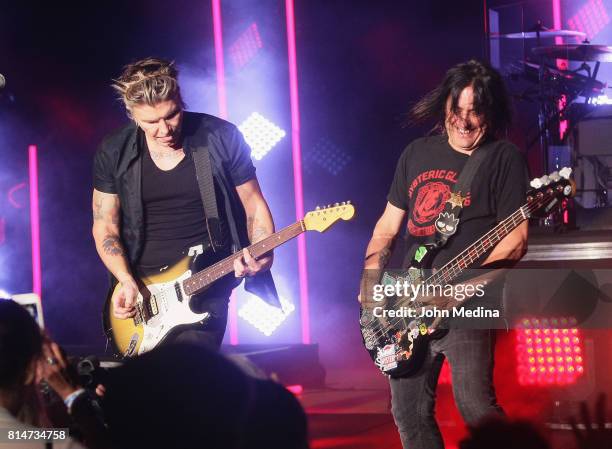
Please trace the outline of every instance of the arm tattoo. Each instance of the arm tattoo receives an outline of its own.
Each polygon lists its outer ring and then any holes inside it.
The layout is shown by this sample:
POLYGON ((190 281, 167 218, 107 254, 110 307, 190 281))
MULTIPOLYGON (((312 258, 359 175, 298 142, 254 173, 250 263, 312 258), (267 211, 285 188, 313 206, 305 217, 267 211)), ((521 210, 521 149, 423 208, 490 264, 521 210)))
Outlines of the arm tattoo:
POLYGON ((94 200, 93 211, 93 220, 98 221, 100 220, 112 223, 114 225, 119 224, 120 220, 119 208, 118 207, 118 202, 115 202, 112 209, 104 209, 103 199, 99 198, 94 200))
POLYGON ((102 201, 103 200, 99 199, 94 202, 93 219, 94 221, 98 220, 102 220, 104 218, 101 210, 102 208, 102 201))
POLYGON ((114 256, 124 256, 124 251, 122 245, 118 237, 108 234, 110 235, 106 235, 102 243, 104 251, 106 254, 114 256))
POLYGON ((366 255, 365 261, 367 262, 374 258, 378 258, 378 267, 382 269, 387 265, 391 256, 395 241, 393 240, 388 242, 379 250, 375 252, 366 255))
POLYGON ((269 234, 267 230, 266 229, 262 227, 257 227, 259 228, 254 229, 252 233, 251 242, 256 242, 261 240, 269 234))
POLYGON ((252 231, 254 220, 255 219, 251 216, 250 216, 248 217, 247 218, 247 225, 246 223, 247 228, 247 232, 249 240, 250 241, 252 242, 252 231))
POLYGON ((261 226, 256 218, 252 217, 247 217, 247 228, 249 240, 252 243, 258 242, 271 233, 265 228, 266 227, 261 226))
POLYGON ((379 264, 381 268, 384 268, 387 264, 389 260, 391 255, 391 251, 389 247, 383 247, 379 253, 379 264))
POLYGON ((111 223, 115 225, 119 224, 120 220, 119 217, 119 213, 115 212, 114 211, 111 215, 111 223))

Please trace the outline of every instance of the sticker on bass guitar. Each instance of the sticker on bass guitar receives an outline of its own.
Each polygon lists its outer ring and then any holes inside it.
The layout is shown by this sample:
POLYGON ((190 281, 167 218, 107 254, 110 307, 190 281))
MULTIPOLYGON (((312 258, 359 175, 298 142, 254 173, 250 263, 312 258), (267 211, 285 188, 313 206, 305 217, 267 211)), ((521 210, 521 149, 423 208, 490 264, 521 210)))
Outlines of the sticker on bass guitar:
POLYGON ((380 348, 379 346, 377 356, 375 362, 378 367, 384 372, 393 369, 397 367, 397 344, 390 344, 380 348))

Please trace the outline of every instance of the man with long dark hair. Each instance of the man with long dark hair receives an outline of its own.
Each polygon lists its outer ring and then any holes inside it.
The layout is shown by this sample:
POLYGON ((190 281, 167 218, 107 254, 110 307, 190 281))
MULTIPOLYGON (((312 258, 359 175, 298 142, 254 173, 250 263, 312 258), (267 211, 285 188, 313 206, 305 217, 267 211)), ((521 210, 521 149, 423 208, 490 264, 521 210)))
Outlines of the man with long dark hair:
MULTIPOLYGON (((508 96, 500 74, 487 65, 475 60, 454 66, 447 72, 442 83, 414 106, 411 113, 413 123, 432 121, 436 124, 429 136, 413 141, 401 155, 389 193, 385 210, 376 225, 366 253, 365 269, 380 270, 388 264, 392 247, 403 221, 407 217, 407 261, 412 258, 418 245, 430 240, 435 236, 435 221, 443 210, 462 169, 471 156, 487 146, 485 157, 476 172, 468 192, 464 192, 463 207, 458 230, 434 257, 431 268, 439 268, 521 206, 524 202, 527 183, 526 165, 518 149, 512 144, 501 139, 510 124, 511 116, 508 96)), ((431 343, 424 363, 416 374, 407 378, 391 379, 392 411, 404 447, 414 449, 437 449, 443 447, 442 437, 434 417, 435 391, 442 363, 446 357, 450 363, 455 401, 465 421, 471 425, 488 415, 503 413, 496 399, 492 383, 494 343, 494 329, 451 328, 444 337, 431 343)), ((526 253, 527 221, 523 223, 500 242, 477 266, 508 266, 519 260, 526 253)))

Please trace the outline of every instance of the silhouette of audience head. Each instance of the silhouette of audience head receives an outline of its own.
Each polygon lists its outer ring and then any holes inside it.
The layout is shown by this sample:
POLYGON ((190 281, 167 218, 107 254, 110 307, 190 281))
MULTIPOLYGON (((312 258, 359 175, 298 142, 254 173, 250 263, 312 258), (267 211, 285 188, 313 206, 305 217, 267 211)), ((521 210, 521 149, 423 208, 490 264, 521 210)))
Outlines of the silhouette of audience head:
POLYGON ((164 345, 129 361, 109 373, 104 404, 114 449, 139 447, 154 448, 180 447, 185 448, 213 448, 236 449, 262 447, 269 449, 302 449, 308 447, 305 415, 298 401, 281 386, 270 381, 257 380, 246 375, 237 366, 220 355, 200 346, 183 344, 164 345))
POLYGON ((28 312, 23 307, 11 300, 0 299, 0 391, 17 391, 24 385, 33 383, 35 376, 35 363, 42 350, 42 338, 39 326, 28 312))

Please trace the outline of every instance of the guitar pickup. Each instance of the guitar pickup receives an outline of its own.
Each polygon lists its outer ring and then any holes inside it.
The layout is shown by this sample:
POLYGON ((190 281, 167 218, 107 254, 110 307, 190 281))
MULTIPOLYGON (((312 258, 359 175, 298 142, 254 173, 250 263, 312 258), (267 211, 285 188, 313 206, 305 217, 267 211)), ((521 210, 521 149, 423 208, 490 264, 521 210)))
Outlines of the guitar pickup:
POLYGON ((142 310, 139 304, 137 302, 136 307, 136 313, 133 319, 135 324, 137 326, 143 323, 144 319, 143 315, 142 310))
POLYGON ((175 282, 174 286, 175 288, 176 296, 179 302, 182 302, 183 300, 183 294, 179 283, 177 282, 175 282))
POLYGON ((158 314, 158 306, 157 301, 155 296, 151 296, 150 299, 150 303, 151 315, 154 316, 158 314))

